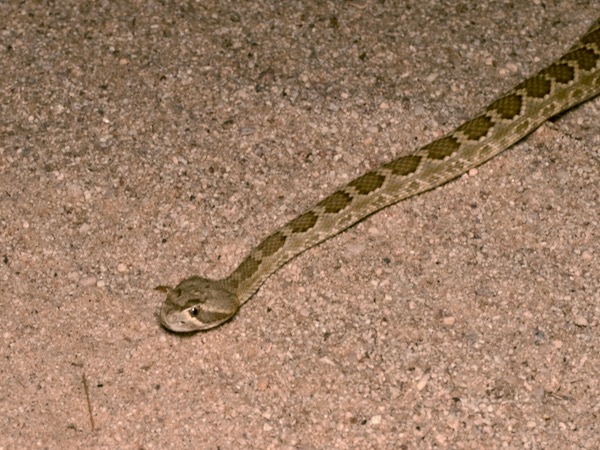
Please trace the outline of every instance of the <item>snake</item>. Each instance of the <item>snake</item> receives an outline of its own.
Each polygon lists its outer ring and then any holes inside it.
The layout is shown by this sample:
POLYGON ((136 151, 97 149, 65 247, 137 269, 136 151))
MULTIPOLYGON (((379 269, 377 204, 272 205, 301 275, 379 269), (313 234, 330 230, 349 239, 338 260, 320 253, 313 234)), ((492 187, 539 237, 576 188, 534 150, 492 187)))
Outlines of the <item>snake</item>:
POLYGON ((381 209, 444 184, 489 160, 525 137, 549 119, 575 106, 600 94, 600 17, 565 54, 493 101, 478 114, 460 125, 450 132, 411 153, 399 157, 359 176, 320 201, 314 206, 279 228, 255 246, 229 276, 216 280, 193 275, 172 288, 163 286, 166 296, 159 313, 161 326, 171 331, 186 333, 211 329, 231 319, 243 304, 253 296, 268 277, 297 255, 346 229, 381 209))

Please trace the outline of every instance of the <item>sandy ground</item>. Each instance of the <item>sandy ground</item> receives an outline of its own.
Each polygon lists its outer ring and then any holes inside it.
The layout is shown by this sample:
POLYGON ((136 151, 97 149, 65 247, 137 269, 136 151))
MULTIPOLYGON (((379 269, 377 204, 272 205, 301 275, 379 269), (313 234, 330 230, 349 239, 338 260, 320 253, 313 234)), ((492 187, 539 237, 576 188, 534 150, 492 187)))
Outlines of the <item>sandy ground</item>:
POLYGON ((471 174, 439 189, 387 209, 292 261, 268 280, 232 321, 214 331, 183 337, 164 331, 156 317, 164 295, 152 288, 175 283, 190 275, 226 276, 263 237, 351 178, 446 133, 495 97, 564 52, 600 13, 596 0, 439 2, 431 0, 391 1, 356 0, 320 2, 144 2, 0 2, 0 305, 0 449, 248 449, 360 449, 467 448, 589 449, 600 447, 600 237, 599 216, 600 100, 592 101, 543 126, 532 136, 471 174))

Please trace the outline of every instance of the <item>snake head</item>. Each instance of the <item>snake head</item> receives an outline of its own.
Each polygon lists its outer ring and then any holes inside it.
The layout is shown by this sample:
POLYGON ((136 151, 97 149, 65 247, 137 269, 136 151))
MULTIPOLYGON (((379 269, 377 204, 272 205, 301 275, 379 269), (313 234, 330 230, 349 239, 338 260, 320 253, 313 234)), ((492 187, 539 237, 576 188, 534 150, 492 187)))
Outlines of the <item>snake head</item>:
POLYGON ((160 322, 166 328, 175 332, 189 332, 209 329, 217 326, 231 318, 238 311, 240 304, 238 298, 234 293, 226 289, 221 282, 194 276, 184 280, 175 287, 167 290, 167 296, 161 308, 160 315, 160 322))

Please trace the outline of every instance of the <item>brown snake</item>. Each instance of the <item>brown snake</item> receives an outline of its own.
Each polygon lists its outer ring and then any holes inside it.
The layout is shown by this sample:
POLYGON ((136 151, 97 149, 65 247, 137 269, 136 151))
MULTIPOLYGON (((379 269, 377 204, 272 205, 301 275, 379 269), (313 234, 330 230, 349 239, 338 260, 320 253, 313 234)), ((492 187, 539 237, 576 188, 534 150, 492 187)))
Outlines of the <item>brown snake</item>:
POLYGON ((567 53, 490 104, 478 115, 459 126, 455 130, 407 155, 403 156, 357 178, 324 199, 315 206, 289 222, 262 241, 229 276, 221 280, 210 280, 195 275, 186 279, 168 291, 160 312, 160 320, 163 326, 175 332, 187 332, 212 328, 230 319, 244 302, 249 300, 268 277, 296 255, 340 232, 369 215, 389 205, 444 184, 490 159, 526 136, 550 118, 600 93, 600 18, 567 53))

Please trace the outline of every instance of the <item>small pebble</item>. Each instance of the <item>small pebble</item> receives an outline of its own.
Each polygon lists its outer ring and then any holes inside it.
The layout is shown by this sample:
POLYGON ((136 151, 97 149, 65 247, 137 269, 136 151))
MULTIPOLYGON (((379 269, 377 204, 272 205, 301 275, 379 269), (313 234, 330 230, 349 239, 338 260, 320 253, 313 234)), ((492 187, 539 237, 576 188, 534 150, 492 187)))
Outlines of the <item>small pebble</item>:
POLYGON ((455 318, 455 317, 450 316, 448 317, 444 317, 443 320, 443 324, 447 326, 451 326, 454 325, 456 319, 455 318))
POLYGON ((374 227, 369 227, 368 232, 371 236, 379 236, 382 234, 380 230, 378 228, 374 227))
POLYGON ((78 284, 80 285, 78 286, 87 287, 92 286, 97 283, 95 282, 97 281, 96 277, 92 276, 88 276, 80 279, 78 284))
POLYGON ((416 386, 417 390, 420 391, 424 389, 427 384, 430 377, 430 376, 431 375, 427 374, 420 379, 416 386))
POLYGON ((361 243, 357 243, 359 244, 352 244, 347 247, 347 250, 348 254, 353 255, 359 255, 363 253, 366 249, 366 245, 361 243))
POLYGON ((335 362, 330 359, 327 357, 324 357, 320 358, 320 361, 331 366, 336 366, 335 362))
POLYGON ((376 415, 372 417, 371 418, 369 421, 370 425, 377 425, 381 424, 382 420, 382 416, 380 415, 376 415))
POLYGON ((583 316, 576 316, 573 322, 574 322, 574 324, 580 327, 586 327, 588 326, 588 322, 586 318, 583 316))
POLYGON ((257 387, 258 391, 262 391, 266 390, 269 384, 267 378, 263 378, 258 380, 257 387))
POLYGON ((121 263, 117 265, 117 268, 118 272, 122 273, 127 271, 127 266, 125 264, 121 263))
POLYGON ((508 63, 507 62, 506 67, 510 72, 514 73, 518 72, 518 68, 516 64, 512 63, 508 63))

